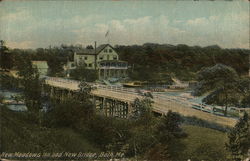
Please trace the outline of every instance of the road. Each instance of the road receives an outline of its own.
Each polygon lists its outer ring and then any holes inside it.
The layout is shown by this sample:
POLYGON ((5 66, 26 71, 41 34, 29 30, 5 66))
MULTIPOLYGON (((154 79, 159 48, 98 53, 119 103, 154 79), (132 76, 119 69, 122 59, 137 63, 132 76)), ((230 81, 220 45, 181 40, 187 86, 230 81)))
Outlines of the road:
MULTIPOLYGON (((235 125, 237 121, 237 120, 232 118, 214 115, 213 113, 205 112, 205 108, 204 111, 203 111, 192 108, 192 104, 186 100, 173 96, 169 96, 158 94, 153 94, 153 105, 152 110, 157 113, 164 114, 165 114, 170 110, 174 112, 177 112, 185 116, 194 116, 201 119, 220 124, 225 126, 229 126, 231 127, 235 125)), ((93 95, 104 97, 108 97, 119 100, 127 102, 132 102, 137 98, 141 99, 144 97, 139 94, 134 89, 130 89, 121 87, 98 85, 92 85, 95 86, 95 89, 91 91, 93 95)), ((45 81, 45 83, 55 87, 64 88, 72 90, 76 90, 80 89, 78 87, 79 83, 78 81, 70 80, 59 78, 48 77, 45 81)))

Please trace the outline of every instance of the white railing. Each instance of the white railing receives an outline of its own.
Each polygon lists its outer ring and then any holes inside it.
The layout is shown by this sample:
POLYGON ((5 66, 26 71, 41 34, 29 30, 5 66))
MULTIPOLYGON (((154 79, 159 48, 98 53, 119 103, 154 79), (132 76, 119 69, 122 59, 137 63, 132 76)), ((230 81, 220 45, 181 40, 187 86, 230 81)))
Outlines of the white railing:
POLYGON ((113 66, 107 67, 109 66, 101 66, 100 69, 128 69, 128 67, 123 67, 113 66))
MULTIPOLYGON (((168 102, 173 102, 179 104, 183 106, 189 107, 206 112, 213 113, 215 113, 213 109, 218 109, 223 110, 224 108, 220 106, 216 106, 216 107, 208 105, 192 102, 183 97, 179 96, 171 96, 158 93, 153 93, 154 101, 161 102, 167 101, 168 102)), ((117 86, 108 85, 104 85, 92 83, 88 83, 93 87, 94 91, 96 89, 108 90, 109 91, 116 92, 119 96, 124 97, 122 96, 126 97, 130 96, 135 98, 139 96, 144 96, 142 95, 148 91, 144 90, 137 90, 135 89, 117 86)), ((72 80, 61 78, 52 77, 48 77, 45 79, 45 83, 50 85, 53 86, 74 90, 79 90, 78 84, 79 86, 80 81, 72 80)))

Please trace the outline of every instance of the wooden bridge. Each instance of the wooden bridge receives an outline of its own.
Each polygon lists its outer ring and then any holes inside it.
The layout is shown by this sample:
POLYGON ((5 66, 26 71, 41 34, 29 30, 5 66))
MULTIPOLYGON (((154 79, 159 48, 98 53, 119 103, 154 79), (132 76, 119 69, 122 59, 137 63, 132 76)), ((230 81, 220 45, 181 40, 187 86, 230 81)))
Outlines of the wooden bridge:
MULTIPOLYGON (((143 99, 143 94, 134 89, 114 86, 109 86, 97 84, 90 84, 93 88, 91 94, 93 97, 93 102, 96 106, 98 108, 107 116, 115 116, 123 118, 127 118, 133 109, 132 104, 136 98, 143 99)), ((184 98, 174 96, 170 96, 162 94, 157 93, 153 93, 153 106, 152 108, 153 112, 163 115, 167 113, 170 110, 174 112, 177 112, 185 116, 194 116, 198 118, 217 123, 222 125, 229 126, 234 126, 237 120, 232 118, 221 116, 216 115, 210 108, 210 106, 203 106, 199 104, 191 102, 184 98), (200 107, 196 109, 192 108, 195 106, 200 107)), ((52 87, 64 89, 72 91, 78 91, 79 87, 78 86, 80 82, 78 81, 60 78, 51 77, 47 77, 44 83, 52 87)))

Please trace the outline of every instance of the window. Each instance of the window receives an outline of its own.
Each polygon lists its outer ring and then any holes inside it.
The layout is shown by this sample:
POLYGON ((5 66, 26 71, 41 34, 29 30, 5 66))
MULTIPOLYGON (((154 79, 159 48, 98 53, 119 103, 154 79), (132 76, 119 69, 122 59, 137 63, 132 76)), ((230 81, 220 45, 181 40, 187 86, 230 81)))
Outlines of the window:
POLYGON ((75 64, 73 63, 72 62, 71 67, 75 67, 75 64))
POLYGON ((92 64, 89 64, 89 67, 92 67, 92 64))
POLYGON ((107 53, 107 49, 104 49, 104 52, 107 53))
POLYGON ((116 60, 117 60, 117 56, 113 56, 113 59, 116 60))
POLYGON ((100 56, 99 59, 102 60, 103 60, 103 56, 100 56))
POLYGON ((86 60, 89 58, 86 56, 83 58, 86 60))
POLYGON ((112 49, 109 49, 109 53, 112 53, 112 49))

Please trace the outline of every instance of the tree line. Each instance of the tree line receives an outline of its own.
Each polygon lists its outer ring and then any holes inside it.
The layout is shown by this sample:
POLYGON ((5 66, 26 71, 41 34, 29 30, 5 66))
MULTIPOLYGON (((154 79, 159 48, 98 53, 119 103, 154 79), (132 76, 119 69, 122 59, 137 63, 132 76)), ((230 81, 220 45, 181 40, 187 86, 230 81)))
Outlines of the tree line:
MULTIPOLYGON (((206 67, 212 66, 216 64, 223 64, 234 68, 239 75, 245 75, 248 73, 249 65, 249 58, 250 51, 246 49, 223 49, 216 45, 204 47, 196 46, 189 46, 182 44, 176 45, 147 43, 142 45, 132 45, 130 46, 116 45, 115 48, 119 55, 120 59, 128 62, 130 67, 129 70, 129 76, 132 80, 136 80, 152 82, 156 82, 165 81, 166 83, 171 82, 171 77, 176 77, 181 80, 193 80, 197 79, 197 72, 206 67)), ((73 53, 77 50, 83 49, 83 46, 75 45, 64 45, 46 48, 28 49, 9 49, 1 40, 1 69, 10 69, 16 67, 20 57, 28 57, 32 60, 47 60, 50 69, 49 74, 52 76, 63 76, 63 66, 69 61, 73 61, 73 53)), ((92 48, 89 44, 88 48, 92 48)))
POLYGON ((249 65, 249 57, 250 51, 247 49, 223 49, 216 45, 204 47, 196 46, 188 46, 184 44, 175 45, 146 43, 142 45, 137 45, 127 46, 117 45, 116 49, 120 55, 120 59, 127 61, 131 66, 130 77, 137 80, 145 80, 164 79, 166 75, 170 75, 178 78, 181 80, 192 80, 196 79, 196 74, 202 69, 206 67, 212 66, 216 64, 224 64, 231 67, 235 69, 239 75, 244 75, 248 73, 249 65))

